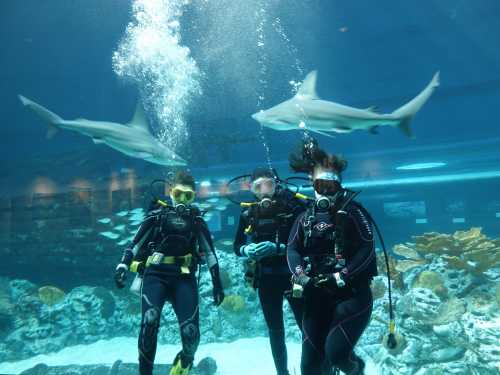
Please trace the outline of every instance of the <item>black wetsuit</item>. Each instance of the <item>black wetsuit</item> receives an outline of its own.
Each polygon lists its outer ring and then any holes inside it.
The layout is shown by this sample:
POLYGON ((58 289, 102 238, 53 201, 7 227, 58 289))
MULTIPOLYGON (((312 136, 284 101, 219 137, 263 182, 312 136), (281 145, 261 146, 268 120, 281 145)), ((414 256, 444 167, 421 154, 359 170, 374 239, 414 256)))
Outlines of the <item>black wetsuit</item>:
MULTIPOLYGON (((291 274, 288 268, 284 251, 280 251, 278 255, 264 258, 257 263, 257 279, 254 285, 257 289, 259 298, 269 333, 271 349, 277 372, 280 375, 289 374, 287 368, 287 353, 283 317, 283 301, 286 291, 291 291, 291 274)), ((234 252, 241 257, 240 246, 247 244, 247 234, 251 242, 256 243, 264 241, 270 241, 276 243, 277 249, 280 249, 280 244, 286 244, 292 226, 295 220, 306 208, 304 202, 296 198, 291 191, 284 189, 277 192, 273 199, 275 203, 271 208, 267 210, 255 205, 243 210, 241 214, 234 242, 234 252), (251 226, 251 231, 245 234, 245 229, 251 226)), ((302 300, 287 298, 292 309, 296 321, 300 329, 302 320, 302 300)))
POLYGON ((157 337, 162 309, 166 301, 170 302, 178 319, 182 343, 182 351, 179 355, 184 365, 192 362, 200 340, 198 300, 198 286, 196 276, 196 270, 201 258, 207 262, 212 278, 214 289, 221 288, 218 262, 207 225, 195 207, 182 214, 178 214, 171 206, 151 211, 139 228, 132 242, 132 246, 125 251, 121 262, 129 266, 133 260, 144 261, 155 251, 167 256, 181 257, 189 254, 193 254, 193 262, 187 268, 190 272, 182 271, 181 264, 151 264, 144 269, 141 297, 142 320, 138 343, 139 351, 139 370, 141 375, 151 375, 156 351, 157 337))
POLYGON ((344 244, 342 254, 345 264, 333 261, 336 266, 332 266, 332 260, 338 258, 334 253, 335 241, 339 241, 336 236, 336 210, 341 207, 341 202, 336 202, 339 208, 324 212, 310 209, 296 220, 289 239, 287 254, 290 269, 296 277, 306 274, 306 266, 304 258, 308 258, 309 268, 306 275, 310 277, 338 272, 346 286, 339 287, 333 280, 322 286, 314 286, 309 282, 304 291, 305 308, 303 323, 303 341, 301 367, 302 375, 318 375, 325 360, 327 365, 339 368, 346 373, 350 373, 355 359, 354 347, 369 322, 373 305, 370 283, 377 270, 372 227, 363 208, 355 202, 348 203, 344 210, 347 214, 343 227, 342 235, 344 244))

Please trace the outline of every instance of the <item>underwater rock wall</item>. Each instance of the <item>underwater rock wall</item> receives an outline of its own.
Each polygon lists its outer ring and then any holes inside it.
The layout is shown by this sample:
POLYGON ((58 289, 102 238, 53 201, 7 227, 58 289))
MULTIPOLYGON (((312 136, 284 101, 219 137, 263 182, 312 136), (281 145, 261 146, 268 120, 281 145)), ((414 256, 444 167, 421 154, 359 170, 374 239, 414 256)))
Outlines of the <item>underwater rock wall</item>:
MULTIPOLYGON (((500 372, 500 258, 500 240, 486 238, 478 227, 452 234, 427 233, 414 238, 414 242, 397 245, 392 249, 399 259, 391 258, 391 275, 396 315, 398 347, 389 352, 381 343, 388 326, 387 280, 384 274, 384 260, 379 258, 380 275, 373 281, 374 307, 371 323, 357 346, 360 355, 372 358, 384 375, 491 374, 500 372)), ((117 336, 137 337, 140 321, 138 297, 127 290, 109 290, 102 287, 79 286, 66 293, 55 287, 35 285, 25 280, 0 279, 0 361, 15 360, 60 349, 70 345, 89 343, 117 336)), ((218 240, 217 245, 227 298, 218 310, 212 304, 212 294, 210 278, 206 269, 202 270, 200 286, 200 314, 202 342, 229 341, 244 337, 266 336, 267 332, 256 293, 244 285, 242 265, 233 255, 231 240, 218 240)), ((163 311, 159 342, 179 344, 177 323, 168 303, 163 311)), ((286 303, 287 340, 300 340, 300 334, 286 303)))
MULTIPOLYGON (((400 339, 398 347, 390 352, 380 345, 383 334, 387 333, 388 309, 386 276, 378 276, 373 284, 375 299, 372 320, 359 345, 361 352, 370 357, 377 363, 381 374, 387 375, 476 374, 491 374, 500 372, 500 301, 499 297, 500 265, 500 239, 488 239, 478 227, 465 231, 459 231, 453 234, 428 233, 413 238, 415 242, 395 246, 393 250, 401 259, 392 261, 393 298, 396 309, 397 335, 400 339)), ((380 258, 379 267, 384 262, 380 258)))
MULTIPOLYGON (((68 346, 89 343, 118 336, 138 337, 140 322, 140 298, 128 290, 109 289, 99 286, 80 286, 73 289, 66 294, 57 288, 50 286, 38 286, 26 280, 10 280, 0 278, 0 350, 0 362, 23 359, 39 354, 56 351, 68 346)), ((222 277, 227 298, 219 308, 213 307, 212 286, 207 267, 202 268, 200 282, 200 304, 201 342, 230 341, 243 337, 267 336, 267 331, 256 293, 244 284, 242 265, 232 252, 232 245, 217 242, 219 259, 222 269, 222 277)), ((167 303, 163 311, 160 331, 158 336, 160 344, 179 344, 178 324, 171 306, 167 303)), ((290 309, 285 303, 285 317, 288 328, 287 333, 289 339, 300 340, 300 332, 294 323, 290 309)))

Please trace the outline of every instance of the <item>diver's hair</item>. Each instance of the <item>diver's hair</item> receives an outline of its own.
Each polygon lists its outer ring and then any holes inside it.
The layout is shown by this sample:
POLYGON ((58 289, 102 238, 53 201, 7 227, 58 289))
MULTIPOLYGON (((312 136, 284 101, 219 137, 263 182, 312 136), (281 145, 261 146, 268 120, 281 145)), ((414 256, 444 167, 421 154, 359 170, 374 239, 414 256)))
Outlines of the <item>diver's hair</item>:
POLYGON ((313 174, 315 167, 320 166, 326 169, 333 169, 339 176, 347 167, 347 160, 340 155, 337 155, 328 153, 319 147, 317 140, 310 136, 301 141, 301 142, 294 152, 289 155, 289 165, 292 170, 297 173, 302 173, 313 174))
POLYGON ((268 167, 258 167, 253 170, 251 177, 251 181, 254 181, 259 178, 262 177, 277 178, 277 174, 275 169, 273 167, 272 169, 268 167))
POLYGON ((189 186, 194 190, 195 190, 195 180, 193 176, 188 172, 184 170, 181 170, 177 171, 173 179, 173 184, 179 184, 189 186))

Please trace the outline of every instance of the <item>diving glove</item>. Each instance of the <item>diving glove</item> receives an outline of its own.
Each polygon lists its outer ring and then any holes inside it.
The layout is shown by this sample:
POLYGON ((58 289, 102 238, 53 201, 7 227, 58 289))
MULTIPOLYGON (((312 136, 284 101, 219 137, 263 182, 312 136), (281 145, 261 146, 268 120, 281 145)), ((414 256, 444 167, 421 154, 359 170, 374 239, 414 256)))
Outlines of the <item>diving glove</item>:
POLYGON ((297 284, 305 288, 310 286, 313 285, 312 278, 311 278, 304 273, 301 274, 292 276, 292 280, 294 284, 297 284))
POLYGON ((260 259, 263 258, 275 255, 278 255, 280 252, 282 255, 285 251, 286 247, 284 244, 280 244, 279 251, 277 246, 276 243, 269 241, 258 242, 255 251, 256 256, 260 259))
POLYGON ((121 289, 125 287, 125 282, 127 275, 128 268, 126 264, 122 263, 120 263, 116 268, 114 278, 117 288, 121 289))
POLYGON ((224 292, 222 288, 215 288, 213 289, 214 305, 217 306, 217 307, 221 305, 224 300, 225 296, 224 292))
POLYGON ((257 257, 255 252, 257 247, 257 244, 255 243, 249 243, 251 244, 244 245, 240 247, 240 253, 241 255, 252 259, 256 259, 257 257))

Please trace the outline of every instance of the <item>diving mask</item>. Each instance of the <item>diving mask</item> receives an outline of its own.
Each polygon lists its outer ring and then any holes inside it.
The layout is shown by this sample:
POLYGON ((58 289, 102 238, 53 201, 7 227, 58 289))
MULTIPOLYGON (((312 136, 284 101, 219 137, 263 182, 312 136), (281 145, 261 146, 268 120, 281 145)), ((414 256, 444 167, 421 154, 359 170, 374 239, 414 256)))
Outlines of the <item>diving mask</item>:
POLYGON ((267 197, 271 197, 274 195, 276 188, 276 183, 274 178, 264 177, 260 177, 252 182, 251 189, 252 193, 256 195, 259 198, 267 197))
POLYGON ((325 196, 332 196, 336 193, 341 189, 341 185, 340 178, 336 173, 329 171, 325 171, 318 174, 315 178, 313 184, 315 192, 320 195, 325 196))
POLYGON ((189 187, 180 185, 176 185, 172 190, 170 194, 171 197, 175 204, 182 204, 186 205, 191 203, 194 201, 195 195, 195 191, 194 191, 189 187))

